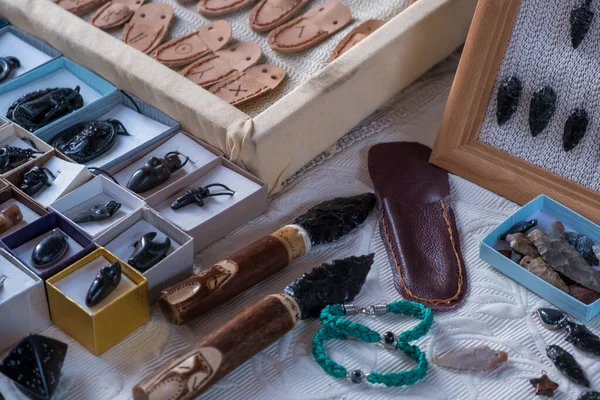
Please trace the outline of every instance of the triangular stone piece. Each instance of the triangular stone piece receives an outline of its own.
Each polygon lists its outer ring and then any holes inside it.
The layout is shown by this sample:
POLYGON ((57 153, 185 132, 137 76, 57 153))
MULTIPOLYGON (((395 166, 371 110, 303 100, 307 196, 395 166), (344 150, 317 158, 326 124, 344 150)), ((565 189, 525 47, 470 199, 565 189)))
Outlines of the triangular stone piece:
POLYGON ((571 11, 570 21, 571 27, 571 36, 573 48, 577 49, 587 34, 593 21, 594 13, 591 9, 591 0, 586 0, 585 2, 571 11))

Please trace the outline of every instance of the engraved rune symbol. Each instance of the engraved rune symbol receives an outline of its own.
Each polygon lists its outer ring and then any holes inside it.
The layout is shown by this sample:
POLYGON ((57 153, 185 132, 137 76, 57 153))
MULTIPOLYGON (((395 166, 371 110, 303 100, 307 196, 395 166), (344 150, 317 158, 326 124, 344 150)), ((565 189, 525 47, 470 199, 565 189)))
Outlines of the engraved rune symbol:
POLYGON ((305 28, 305 26, 303 25, 295 27, 300 30, 298 37, 301 38, 302 38, 303 32, 305 28))
POLYGON ((198 78, 198 79, 202 79, 203 75, 207 72, 215 68, 214 66, 212 67, 211 67, 201 71, 194 72, 190 75, 199 75, 198 78))
POLYGON ((235 97, 238 97, 241 91, 242 92, 248 92, 248 90, 243 89, 241 85, 240 86, 239 84, 237 89, 229 89, 230 92, 235 92, 235 97))
POLYGON ((130 39, 131 44, 132 43, 136 43, 144 39, 148 36, 145 32, 140 32, 139 34, 130 39))

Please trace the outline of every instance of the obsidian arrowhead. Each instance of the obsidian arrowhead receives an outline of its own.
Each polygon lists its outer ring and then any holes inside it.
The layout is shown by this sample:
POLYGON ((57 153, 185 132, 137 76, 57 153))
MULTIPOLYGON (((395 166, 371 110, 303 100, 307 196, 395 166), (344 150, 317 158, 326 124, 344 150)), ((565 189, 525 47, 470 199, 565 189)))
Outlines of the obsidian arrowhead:
POLYGON ((578 251, 591 266, 597 266, 600 262, 593 249, 596 243, 586 236, 585 235, 573 232, 565 232, 564 236, 568 243, 578 251))
POLYGON ((540 319, 542 323, 547 329, 554 330, 560 329, 563 326, 561 325, 566 319, 566 315, 560 311, 555 309, 549 308, 541 308, 537 310, 537 314, 540 319))
POLYGON ((497 123, 501 126, 508 122, 516 111, 518 107, 522 91, 522 82, 515 76, 509 76, 501 81, 497 96, 497 123))
POLYGON ((600 400, 600 392, 594 391, 587 391, 589 392, 582 393, 580 397, 576 400, 600 400))
POLYGON ((575 109, 570 115, 565 125, 563 137, 563 149, 568 152, 576 147, 581 141, 585 135, 589 122, 589 118, 587 112, 583 109, 575 109))
POLYGON ((88 290, 86 297, 86 304, 88 307, 92 307, 96 305, 106 298, 109 294, 113 292, 119 284, 121 279, 121 265, 118 261, 102 268, 93 281, 88 290))
POLYGON ((532 97, 530 105, 529 122, 531 134, 535 137, 543 131, 548 125, 555 113, 557 96, 555 91, 550 86, 546 86, 535 91, 532 97))
POLYGON ((573 9, 570 16, 571 32, 571 39, 573 48, 577 49, 588 33, 594 17, 594 13, 591 9, 591 0, 585 0, 584 3, 573 9))
POLYGON ((590 383, 586 375, 581 366, 570 353, 559 346, 555 345, 546 346, 546 351, 549 358, 560 372, 573 382, 582 386, 590 387, 590 383))
POLYGON ((525 233, 530 230, 537 226, 538 221, 535 219, 533 219, 529 221, 525 221, 517 223, 510 228, 503 234, 500 237, 501 240, 505 240, 507 236, 512 234, 519 233, 525 233))
POLYGON ((565 339, 581 350, 588 353, 598 356, 600 355, 600 338, 588 329, 585 325, 577 324, 568 320, 563 323, 563 325, 567 332, 565 339))
POLYGON ((24 338, 9 354, 0 364, 0 372, 15 382, 17 388, 30 398, 36 400, 49 400, 53 395, 59 383, 61 376, 61 370, 68 346, 64 343, 54 339, 36 334, 32 334, 24 338))

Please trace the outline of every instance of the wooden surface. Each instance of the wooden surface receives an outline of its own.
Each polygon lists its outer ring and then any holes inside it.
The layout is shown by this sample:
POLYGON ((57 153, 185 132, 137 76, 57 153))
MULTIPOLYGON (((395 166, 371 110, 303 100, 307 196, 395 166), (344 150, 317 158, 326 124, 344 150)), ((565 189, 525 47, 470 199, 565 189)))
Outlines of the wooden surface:
POLYGON ((476 12, 447 105, 431 159, 432 163, 520 204, 524 204, 541 194, 545 194, 597 223, 600 223, 600 193, 593 191, 478 140, 479 133, 520 6, 520 0, 480 0, 476 12))

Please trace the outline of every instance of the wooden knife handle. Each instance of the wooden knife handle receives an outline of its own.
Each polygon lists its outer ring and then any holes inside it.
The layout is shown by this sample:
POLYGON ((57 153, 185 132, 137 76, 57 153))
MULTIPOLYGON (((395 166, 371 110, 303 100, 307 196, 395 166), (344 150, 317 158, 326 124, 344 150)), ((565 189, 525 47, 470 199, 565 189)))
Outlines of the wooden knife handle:
POLYGON ((304 229, 295 225, 288 225, 274 233, 264 237, 235 253, 225 260, 219 262, 210 268, 162 291, 158 301, 161 310, 170 322, 176 324, 183 324, 223 304, 244 291, 261 282, 284 268, 292 261, 306 254, 310 249, 310 240, 304 229))
POLYGON ((293 298, 284 294, 278 294, 265 297, 216 330, 192 349, 172 359, 166 366, 133 387, 133 399, 138 400, 186 400, 193 399, 229 373, 292 329, 300 318, 300 308, 293 298))

